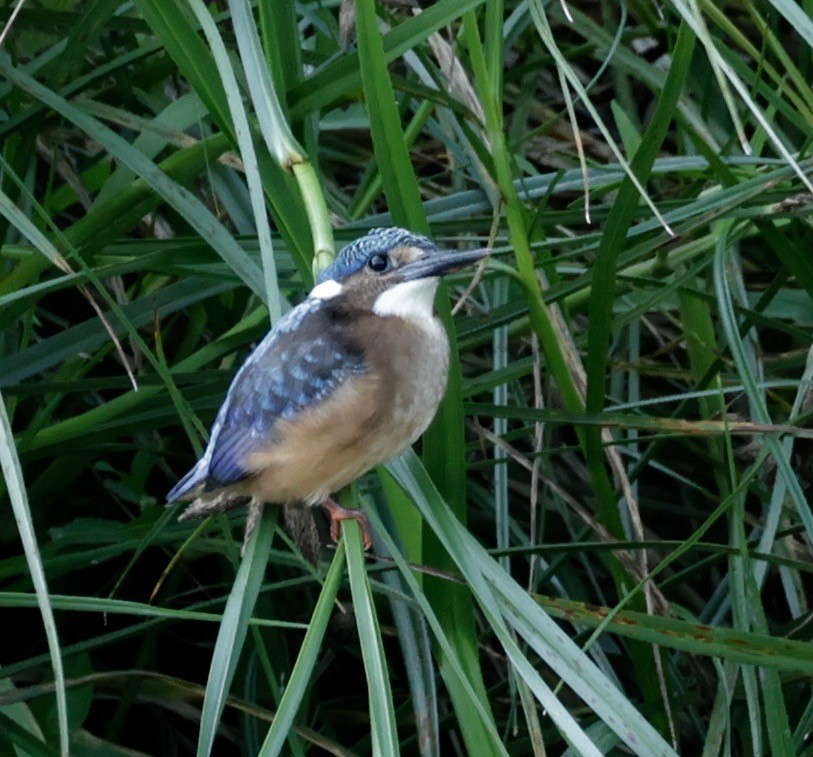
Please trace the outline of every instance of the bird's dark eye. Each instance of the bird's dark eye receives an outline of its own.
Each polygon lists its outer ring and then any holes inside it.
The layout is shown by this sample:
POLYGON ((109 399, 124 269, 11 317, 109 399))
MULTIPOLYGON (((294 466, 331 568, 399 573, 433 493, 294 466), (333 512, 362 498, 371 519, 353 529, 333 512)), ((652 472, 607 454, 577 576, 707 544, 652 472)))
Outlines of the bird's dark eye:
POLYGON ((389 266, 389 260, 387 256, 382 254, 376 254, 369 259, 368 264, 370 269, 376 272, 383 272, 387 270, 389 266))

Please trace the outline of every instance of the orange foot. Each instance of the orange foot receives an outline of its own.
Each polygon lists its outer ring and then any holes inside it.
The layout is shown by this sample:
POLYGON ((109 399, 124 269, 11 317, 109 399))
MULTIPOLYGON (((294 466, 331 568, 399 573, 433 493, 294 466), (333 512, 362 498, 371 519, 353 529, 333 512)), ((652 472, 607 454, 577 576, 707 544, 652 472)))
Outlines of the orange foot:
POLYGON ((340 536, 340 521, 348 519, 356 520, 359 524, 362 532, 363 544, 365 550, 369 550, 372 546, 373 542, 371 528, 369 521, 365 513, 359 509, 352 509, 344 508, 331 498, 328 498, 322 505, 330 519, 330 536, 335 543, 338 543, 340 536))

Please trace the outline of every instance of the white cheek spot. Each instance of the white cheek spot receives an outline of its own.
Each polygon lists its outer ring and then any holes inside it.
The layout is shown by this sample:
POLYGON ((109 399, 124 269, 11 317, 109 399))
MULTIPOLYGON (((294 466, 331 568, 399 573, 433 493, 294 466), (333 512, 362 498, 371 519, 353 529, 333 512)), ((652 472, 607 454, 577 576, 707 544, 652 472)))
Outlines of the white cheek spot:
POLYGON ((339 283, 331 278, 314 287, 309 294, 309 298, 325 300, 335 297, 342 293, 344 287, 339 283))
POLYGON ((373 312, 380 316, 393 316, 415 321, 422 325, 433 323, 433 311, 434 299, 438 284, 438 277, 432 277, 403 282, 392 287, 378 296, 373 307, 373 312))

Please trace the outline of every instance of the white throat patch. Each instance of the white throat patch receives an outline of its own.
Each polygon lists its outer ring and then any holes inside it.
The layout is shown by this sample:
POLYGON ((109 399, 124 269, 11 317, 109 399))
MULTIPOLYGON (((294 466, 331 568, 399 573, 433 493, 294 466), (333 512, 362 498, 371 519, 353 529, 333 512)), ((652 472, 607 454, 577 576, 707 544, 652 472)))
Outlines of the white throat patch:
POLYGON ((373 305, 373 312, 380 316, 394 316, 414 321, 423 326, 433 325, 433 311, 434 299, 439 281, 437 277, 429 277, 400 283, 380 294, 373 305))
POLYGON ((342 293, 344 287, 339 283, 331 278, 314 287, 309 294, 309 298, 325 300, 335 297, 342 293))

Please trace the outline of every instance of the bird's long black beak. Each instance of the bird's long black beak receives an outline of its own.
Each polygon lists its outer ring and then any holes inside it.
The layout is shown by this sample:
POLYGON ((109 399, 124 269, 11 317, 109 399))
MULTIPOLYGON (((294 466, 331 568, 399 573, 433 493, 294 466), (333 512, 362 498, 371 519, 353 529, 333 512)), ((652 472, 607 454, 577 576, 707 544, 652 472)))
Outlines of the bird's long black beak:
POLYGON ((399 277, 406 281, 439 276, 459 270, 483 258, 490 252, 488 248, 462 251, 442 250, 427 252, 425 256, 398 269, 397 273, 399 277))

